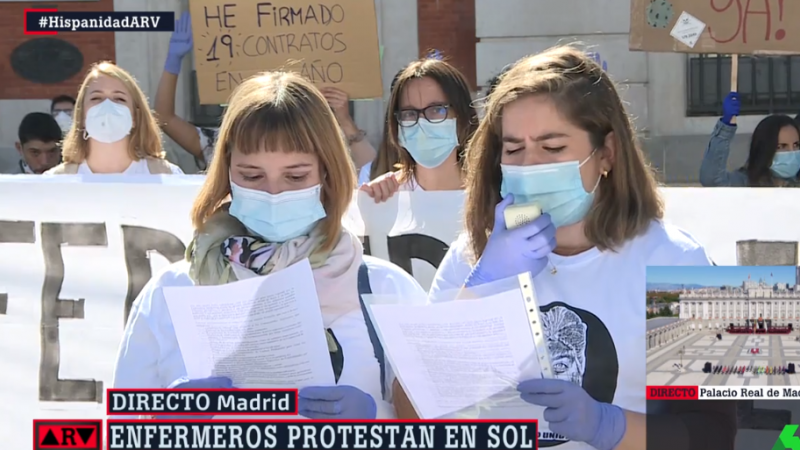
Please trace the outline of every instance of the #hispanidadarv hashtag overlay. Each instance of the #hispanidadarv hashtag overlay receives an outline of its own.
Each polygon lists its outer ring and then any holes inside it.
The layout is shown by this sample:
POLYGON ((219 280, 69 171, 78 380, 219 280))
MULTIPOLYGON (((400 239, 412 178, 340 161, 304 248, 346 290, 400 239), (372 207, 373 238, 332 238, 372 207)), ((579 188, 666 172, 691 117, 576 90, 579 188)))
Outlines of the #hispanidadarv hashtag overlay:
POLYGON ((48 35, 63 32, 123 32, 127 31, 136 32, 149 31, 168 32, 174 30, 175 18, 174 12, 62 12, 55 9, 26 9, 25 13, 24 30, 26 34, 35 34, 48 35))

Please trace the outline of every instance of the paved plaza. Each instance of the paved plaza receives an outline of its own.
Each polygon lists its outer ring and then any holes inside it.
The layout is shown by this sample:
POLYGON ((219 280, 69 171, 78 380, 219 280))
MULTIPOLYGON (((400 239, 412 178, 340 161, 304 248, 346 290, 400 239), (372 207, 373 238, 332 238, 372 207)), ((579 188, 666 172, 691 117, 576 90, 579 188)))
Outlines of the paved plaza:
POLYGON ((722 340, 716 339, 716 332, 705 331, 688 334, 665 346, 651 350, 647 355, 647 385, 709 386, 781 386, 785 385, 800 386, 800 375, 796 374, 773 375, 745 373, 741 374, 708 374, 701 372, 705 363, 710 362, 712 366, 788 366, 789 362, 800 366, 800 342, 796 341, 796 335, 735 335, 722 333, 722 340), (760 354, 750 354, 751 348, 760 348, 760 354), (675 366, 683 363, 683 371, 675 366))

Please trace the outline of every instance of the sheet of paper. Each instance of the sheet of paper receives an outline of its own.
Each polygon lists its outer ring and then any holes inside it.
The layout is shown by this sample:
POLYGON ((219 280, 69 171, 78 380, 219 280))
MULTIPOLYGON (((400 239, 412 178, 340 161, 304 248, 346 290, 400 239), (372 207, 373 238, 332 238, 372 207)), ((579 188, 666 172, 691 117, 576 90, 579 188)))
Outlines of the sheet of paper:
POLYGON ((335 381, 312 271, 307 259, 275 273, 220 286, 168 287, 163 289, 189 379, 212 376, 229 376, 238 388, 295 388, 334 385, 335 381))
POLYGON ((381 339, 396 374, 422 419, 438 418, 469 409, 488 401, 494 403, 498 397, 513 391, 513 397, 518 397, 514 386, 516 381, 540 375, 536 351, 524 309, 524 302, 519 292, 509 292, 473 300, 463 300, 425 305, 399 304, 370 304, 371 316, 380 332, 381 339))

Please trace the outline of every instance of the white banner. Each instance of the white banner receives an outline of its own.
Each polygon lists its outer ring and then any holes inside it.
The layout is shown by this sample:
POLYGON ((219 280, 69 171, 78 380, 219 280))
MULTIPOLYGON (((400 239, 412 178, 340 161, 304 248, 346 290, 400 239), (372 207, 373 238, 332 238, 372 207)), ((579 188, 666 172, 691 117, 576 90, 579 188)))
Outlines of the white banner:
MULTIPOLYGON (((0 176, 0 362, 0 441, 9 449, 27 448, 30 443, 33 418, 104 418, 103 391, 109 386, 118 345, 128 308, 152 273, 183 257, 184 249, 193 234, 188 212, 203 177, 93 177, 90 183, 80 177, 53 177, 0 176)), ((800 191, 763 189, 665 189, 669 221, 679 225, 707 245, 717 265, 736 265, 736 241, 757 239, 799 241, 800 191)), ((365 236, 365 246, 370 254, 389 260, 410 271, 427 288, 442 257, 461 229, 462 193, 420 193, 398 195, 380 206, 362 194, 354 204, 345 223, 365 236)))

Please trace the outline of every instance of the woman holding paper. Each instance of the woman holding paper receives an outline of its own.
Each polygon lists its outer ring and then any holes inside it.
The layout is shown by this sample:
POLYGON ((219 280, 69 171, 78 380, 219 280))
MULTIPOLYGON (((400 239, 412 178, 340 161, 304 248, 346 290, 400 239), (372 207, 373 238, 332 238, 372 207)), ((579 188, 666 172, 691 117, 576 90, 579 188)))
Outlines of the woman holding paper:
POLYGON ((412 277, 394 265, 363 257, 359 237, 342 228, 342 220, 351 202, 356 179, 347 148, 324 96, 306 80, 295 74, 272 72, 250 78, 235 89, 222 122, 214 160, 194 204, 192 216, 196 234, 187 251, 187 260, 173 265, 150 281, 134 303, 123 338, 115 372, 115 387, 229 387, 237 381, 221 378, 186 380, 186 370, 163 294, 162 287, 219 285, 276 272, 305 259, 310 260, 321 309, 325 333, 337 382, 337 386, 303 387, 300 391, 300 415, 311 418, 369 418, 394 416, 391 406, 382 399, 385 366, 369 331, 369 323, 360 306, 362 275, 366 269, 375 292, 418 298, 422 290, 412 277))
POLYGON ((706 187, 797 187, 800 183, 798 176, 800 169, 800 128, 795 120, 786 115, 771 115, 761 120, 753 132, 751 139, 747 162, 739 169, 729 172, 727 168, 731 144, 737 129, 736 119, 740 111, 739 93, 732 92, 723 100, 723 115, 716 125, 705 153, 700 169, 700 183, 706 187))
POLYGON ((425 190, 430 191, 463 190, 463 169, 464 147, 474 132, 478 121, 476 112, 473 107, 469 86, 463 75, 453 66, 439 59, 431 58, 410 63, 399 75, 393 87, 388 107, 383 141, 371 169, 373 175, 381 174, 359 188, 378 202, 384 202, 398 191, 425 190))
POLYGON ((101 62, 92 67, 80 87, 73 115, 73 124, 64 139, 62 153, 64 162, 45 174, 113 174, 136 175, 163 174, 182 174, 181 169, 165 160, 160 131, 145 96, 132 76, 125 70, 109 62, 101 62))
MULTIPOLYGON (((598 64, 578 48, 560 47, 518 61, 501 79, 488 103, 486 113, 468 149, 465 216, 466 233, 453 243, 438 269, 430 294, 435 299, 441 291, 469 288, 529 272, 534 278, 554 379, 517 379, 520 402, 524 417, 541 419, 540 447, 557 445, 560 450, 642 450, 645 446, 645 352, 646 316, 643 304, 647 265, 711 265, 704 248, 685 232, 662 222, 663 206, 654 176, 636 142, 634 131, 614 85, 598 64), (527 203, 543 212, 536 220, 508 230, 504 215, 506 208, 527 203)), ((395 397, 399 417, 414 415, 396 384, 395 397)))

